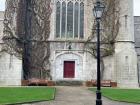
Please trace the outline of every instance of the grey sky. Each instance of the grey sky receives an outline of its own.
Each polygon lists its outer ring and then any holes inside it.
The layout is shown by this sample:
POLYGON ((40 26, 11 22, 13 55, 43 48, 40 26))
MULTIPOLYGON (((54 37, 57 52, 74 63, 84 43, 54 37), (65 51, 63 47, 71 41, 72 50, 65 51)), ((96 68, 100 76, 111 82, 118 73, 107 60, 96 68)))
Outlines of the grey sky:
POLYGON ((0 11, 4 11, 5 7, 5 0, 0 0, 0 11))
POLYGON ((140 16, 140 0, 134 0, 134 16, 140 16))
MULTIPOLYGON (((140 16, 140 0, 134 0, 134 15, 136 16, 140 16)), ((5 0, 0 0, 0 11, 4 11, 5 5, 5 0)))

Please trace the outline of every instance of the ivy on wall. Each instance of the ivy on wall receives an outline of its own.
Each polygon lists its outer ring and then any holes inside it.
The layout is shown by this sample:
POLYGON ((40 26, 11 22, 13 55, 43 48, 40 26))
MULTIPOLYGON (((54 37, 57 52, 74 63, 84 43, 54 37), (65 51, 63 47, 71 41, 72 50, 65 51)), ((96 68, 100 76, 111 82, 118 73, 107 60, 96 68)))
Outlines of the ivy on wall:
MULTIPOLYGON (((101 56, 101 68, 102 76, 101 76, 103 80, 103 75, 105 67, 104 66, 104 62, 103 58, 114 54, 115 48, 115 43, 117 39, 118 33, 119 35, 120 19, 120 1, 118 0, 102 0, 102 2, 105 6, 105 11, 103 15, 102 19, 100 23, 101 23, 100 34, 101 40, 100 38, 101 46, 100 44, 101 56)), ((87 51, 91 54, 96 58, 97 58, 97 53, 96 42, 92 41, 95 40, 96 40, 96 19, 93 23, 92 33, 89 37, 85 45, 86 51, 87 51), (90 45, 89 43, 90 41, 90 45)))
POLYGON ((50 46, 48 40, 50 33, 50 22, 51 8, 50 6, 51 0, 6 0, 6 7, 4 25, 4 35, 3 39, 4 43, 3 50, 10 54, 13 54, 18 57, 18 58, 23 60, 23 64, 24 76, 25 79, 33 78, 37 78, 46 79, 51 78, 50 73, 50 64, 49 60, 50 54, 50 46))

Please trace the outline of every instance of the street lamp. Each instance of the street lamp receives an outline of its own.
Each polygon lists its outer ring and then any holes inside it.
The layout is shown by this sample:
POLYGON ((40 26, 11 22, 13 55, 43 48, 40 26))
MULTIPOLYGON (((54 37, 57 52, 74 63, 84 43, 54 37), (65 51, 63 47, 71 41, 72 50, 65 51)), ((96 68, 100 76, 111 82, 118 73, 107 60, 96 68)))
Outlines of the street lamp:
POLYGON ((101 80, 100 65, 100 23, 103 13, 105 9, 105 6, 98 0, 97 0, 93 10, 94 15, 96 19, 96 24, 97 38, 97 84, 96 99, 96 105, 102 105, 101 94, 101 80))

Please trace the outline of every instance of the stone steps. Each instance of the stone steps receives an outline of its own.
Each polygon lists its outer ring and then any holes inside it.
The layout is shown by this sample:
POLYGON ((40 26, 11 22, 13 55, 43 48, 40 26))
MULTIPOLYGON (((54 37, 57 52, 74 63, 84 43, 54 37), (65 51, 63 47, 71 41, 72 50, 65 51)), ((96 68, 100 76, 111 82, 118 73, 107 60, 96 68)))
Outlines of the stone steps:
POLYGON ((67 80, 63 81, 65 80, 59 80, 61 81, 56 81, 56 86, 82 86, 83 85, 83 81, 70 81, 72 80, 65 81, 67 80))

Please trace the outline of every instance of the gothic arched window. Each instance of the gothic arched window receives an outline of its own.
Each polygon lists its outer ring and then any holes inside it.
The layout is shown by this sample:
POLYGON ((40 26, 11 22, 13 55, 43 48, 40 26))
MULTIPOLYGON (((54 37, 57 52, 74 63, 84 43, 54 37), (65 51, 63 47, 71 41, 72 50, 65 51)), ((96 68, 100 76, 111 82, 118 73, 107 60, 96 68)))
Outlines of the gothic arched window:
POLYGON ((74 3, 74 0, 73 1, 65 2, 67 1, 57 0, 56 5, 56 38, 75 38, 80 39, 84 38, 84 3, 81 1, 75 1, 74 3))

